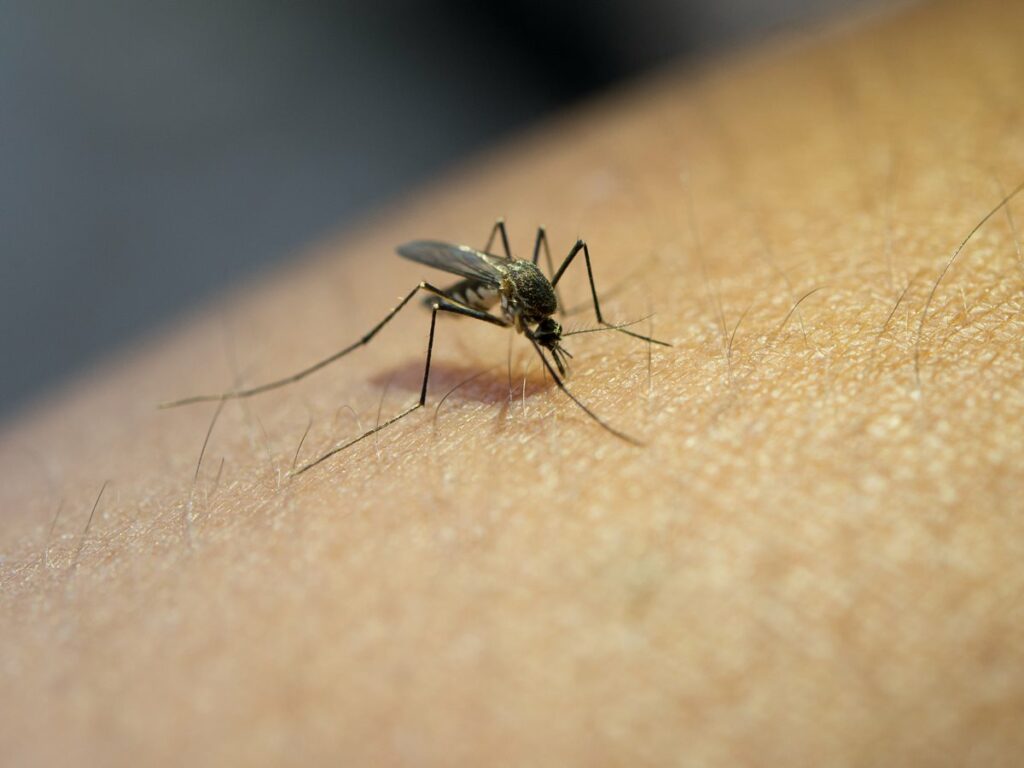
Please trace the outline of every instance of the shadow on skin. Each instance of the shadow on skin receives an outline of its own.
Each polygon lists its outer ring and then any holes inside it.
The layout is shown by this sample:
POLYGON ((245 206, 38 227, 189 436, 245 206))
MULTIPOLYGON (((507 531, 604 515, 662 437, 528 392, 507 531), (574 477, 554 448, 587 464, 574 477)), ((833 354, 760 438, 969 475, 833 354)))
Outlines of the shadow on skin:
MULTIPOLYGON (((432 364, 426 404, 428 408, 438 405, 446 397, 446 402, 459 401, 471 401, 495 404, 508 401, 510 388, 507 365, 487 367, 447 363, 435 360, 432 364)), ((376 385, 404 391, 418 393, 422 385, 424 369, 424 360, 412 360, 381 372, 370 380, 376 385)), ((555 382, 545 376, 538 361, 526 370, 526 387, 525 396, 529 397, 552 388, 555 382)), ((511 389, 516 397, 523 397, 523 384, 525 365, 513 366, 511 389)))

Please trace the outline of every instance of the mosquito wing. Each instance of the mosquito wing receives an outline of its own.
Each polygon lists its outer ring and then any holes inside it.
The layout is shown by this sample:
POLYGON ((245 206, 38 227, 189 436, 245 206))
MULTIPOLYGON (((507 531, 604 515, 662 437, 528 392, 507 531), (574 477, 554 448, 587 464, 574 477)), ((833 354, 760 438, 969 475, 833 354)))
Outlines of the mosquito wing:
POLYGON ((511 260, 506 258, 484 253, 466 246, 436 241, 419 240, 400 245, 396 251, 404 258, 447 272, 497 287, 506 271, 506 266, 511 260))

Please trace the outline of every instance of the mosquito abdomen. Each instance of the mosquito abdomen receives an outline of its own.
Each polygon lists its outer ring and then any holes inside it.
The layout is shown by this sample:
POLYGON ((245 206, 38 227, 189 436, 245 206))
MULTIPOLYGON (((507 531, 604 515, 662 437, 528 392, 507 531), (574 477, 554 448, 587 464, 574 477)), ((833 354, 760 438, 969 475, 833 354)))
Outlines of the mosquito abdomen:
MULTIPOLYGON (((468 307, 484 311, 491 309, 497 303, 499 296, 498 287, 471 279, 464 279, 445 289, 443 293, 454 301, 468 307)), ((437 301, 437 297, 428 297, 424 299, 424 306, 430 307, 437 301)))

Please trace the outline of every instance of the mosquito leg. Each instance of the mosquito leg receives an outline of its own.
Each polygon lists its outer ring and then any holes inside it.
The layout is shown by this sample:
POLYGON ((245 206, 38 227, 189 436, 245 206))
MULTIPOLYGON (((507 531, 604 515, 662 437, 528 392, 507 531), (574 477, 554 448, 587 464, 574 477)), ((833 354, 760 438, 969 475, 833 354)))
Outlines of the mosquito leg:
POLYGON ((532 261, 534 265, 538 264, 540 252, 542 245, 544 250, 549 274, 554 274, 553 263, 551 257, 550 250, 545 228, 543 227, 538 227, 533 252, 532 261))
POLYGON ((578 253, 582 251, 584 256, 592 297, 595 313, 598 322, 605 327, 613 328, 621 333, 652 343, 664 346, 672 346, 669 343, 630 331, 605 321, 602 314, 595 285, 588 246, 582 239, 577 241, 551 280, 551 284, 555 287, 578 253))
POLYGON ((375 326, 357 341, 326 358, 290 376, 248 389, 230 391, 215 395, 201 395, 161 404, 159 407, 164 409, 204 402, 212 402, 245 398, 287 385, 299 381, 343 357, 356 349, 369 343, 375 336, 392 318, 398 314, 419 291, 426 291, 441 297, 446 297, 442 290, 425 282, 422 282, 411 291, 375 326))
MULTIPOLYGON (((538 264, 542 244, 549 276, 555 274, 545 227, 538 227, 533 253, 532 261, 534 265, 538 264)), ((559 316, 565 317, 565 311, 563 303, 559 292, 556 286, 554 287, 558 308, 559 316)))
POLYGON ((436 321, 438 312, 448 312, 473 318, 504 327, 508 325, 505 321, 488 313, 444 301, 443 294, 439 294, 443 299, 433 305, 423 377, 420 394, 418 401, 392 418, 368 430, 351 440, 330 450, 316 459, 290 474, 299 475, 309 470, 335 455, 392 425, 425 405, 427 393, 435 334, 436 321))
POLYGON ((489 253, 496 235, 500 232, 502 244, 504 248, 506 257, 510 259, 512 258, 508 235, 507 234, 505 223, 503 218, 498 218, 493 226, 483 251, 489 253))
POLYGON ((641 442, 627 434, 617 430, 597 415, 568 389, 559 375, 548 361, 539 345, 531 340, 534 347, 540 357, 545 368, 552 377, 558 388, 584 412, 593 420, 606 430, 617 437, 635 446, 643 446, 641 442))

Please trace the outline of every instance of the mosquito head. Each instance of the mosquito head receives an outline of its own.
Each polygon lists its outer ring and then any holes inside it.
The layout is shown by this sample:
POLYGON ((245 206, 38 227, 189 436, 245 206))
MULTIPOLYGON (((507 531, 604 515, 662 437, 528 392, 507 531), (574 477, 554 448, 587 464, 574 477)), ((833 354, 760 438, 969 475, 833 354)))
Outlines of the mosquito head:
POLYGON ((541 346, 548 349, 561 375, 565 376, 567 372, 566 358, 573 357, 560 344, 563 334, 562 326, 550 316, 540 322, 532 334, 532 338, 541 346))

